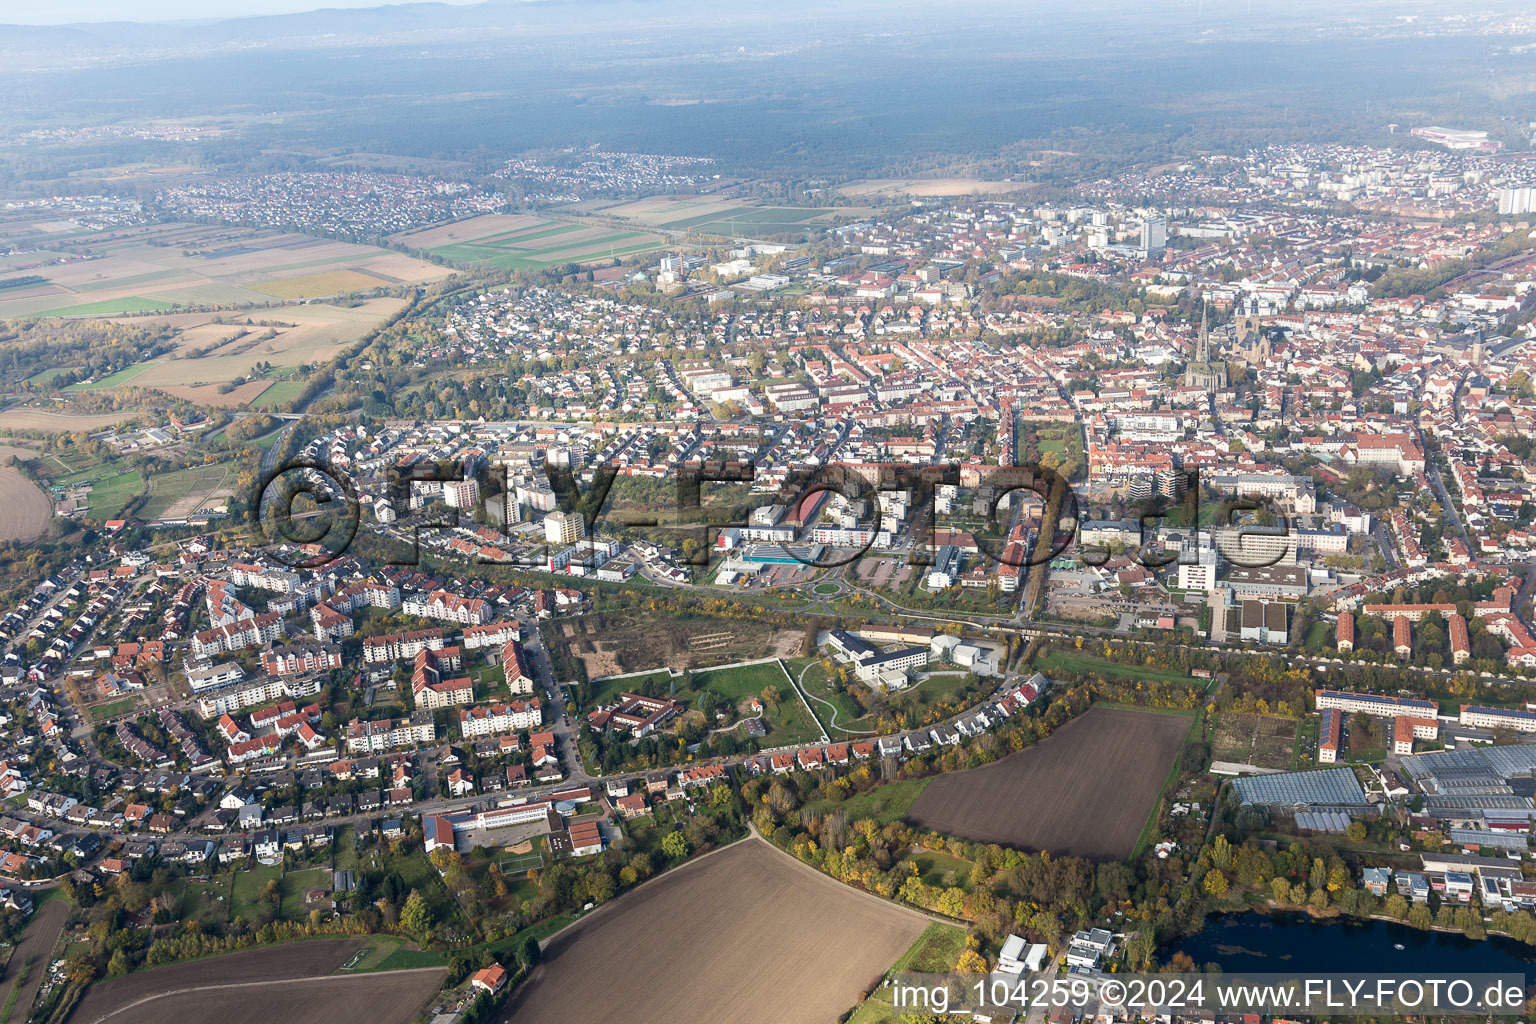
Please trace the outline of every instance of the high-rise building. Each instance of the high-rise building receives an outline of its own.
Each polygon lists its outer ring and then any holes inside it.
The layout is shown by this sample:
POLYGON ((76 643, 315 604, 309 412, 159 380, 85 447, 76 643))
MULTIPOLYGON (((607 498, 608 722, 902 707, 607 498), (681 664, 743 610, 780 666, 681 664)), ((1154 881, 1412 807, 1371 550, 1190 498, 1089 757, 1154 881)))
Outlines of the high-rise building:
POLYGON ((1497 193, 1498 201, 1498 212, 1502 215, 1513 215, 1528 214, 1536 211, 1536 188, 1528 187, 1500 188, 1497 193))
POLYGON ((547 541, 552 544, 573 544, 585 535, 585 523, 582 515, 577 512, 565 512, 557 510, 546 516, 544 522, 547 541))
POLYGON ((1140 243, 1140 248, 1149 255, 1159 254, 1166 249, 1167 241, 1167 229, 1166 220, 1161 217, 1149 217, 1143 221, 1141 228, 1140 243))

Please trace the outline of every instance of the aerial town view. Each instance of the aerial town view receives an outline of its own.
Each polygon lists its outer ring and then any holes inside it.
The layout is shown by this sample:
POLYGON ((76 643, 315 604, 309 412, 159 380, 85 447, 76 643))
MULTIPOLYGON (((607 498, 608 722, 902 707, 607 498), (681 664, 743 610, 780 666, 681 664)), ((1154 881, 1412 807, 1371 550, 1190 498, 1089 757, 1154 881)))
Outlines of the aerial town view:
POLYGON ((0 1024, 868 1024, 1522 1020, 1536 1006, 1536 516, 1536 14, 1510 0, 1203 0, 755 5, 684 0, 340 0, 64 0, 0 15, 0 1024))

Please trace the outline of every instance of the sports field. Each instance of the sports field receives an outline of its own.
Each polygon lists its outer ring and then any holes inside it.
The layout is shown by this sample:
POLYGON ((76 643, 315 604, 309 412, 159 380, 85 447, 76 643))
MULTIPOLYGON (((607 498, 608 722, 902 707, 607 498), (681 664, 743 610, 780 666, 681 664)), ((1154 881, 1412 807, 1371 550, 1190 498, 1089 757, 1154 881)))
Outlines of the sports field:
POLYGON ((110 464, 103 464, 92 469, 58 478, 51 482, 56 486, 72 486, 80 484, 89 484, 91 489, 86 498, 90 518, 98 523, 117 517, 128 502, 144 492, 144 478, 138 469, 117 470, 110 464))
POLYGON ((536 269, 568 263, 582 263, 645 252, 665 244, 663 238, 642 230, 628 230, 555 221, 529 215, 496 215, 483 216, 419 231, 392 236, 392 240, 414 248, 424 249, 439 257, 478 268, 511 269, 536 269))
POLYGON ((1097 707, 1064 725, 1035 746, 979 768, 934 777, 908 811, 908 820, 921 827, 975 841, 1105 860, 1124 859, 1131 854, 1193 721, 1189 716, 1097 707))
POLYGON ((201 511, 209 511, 213 506, 223 504, 232 494, 231 485, 235 475, 229 465, 215 465, 152 474, 149 479, 149 496, 139 513, 146 520, 187 518, 201 511))
POLYGON ((673 1024, 680 1021, 730 1021, 736 1024, 832 1021, 858 1001, 864 989, 912 945, 928 924, 920 915, 844 886, 754 837, 688 864, 597 910, 550 941, 543 963, 511 997, 503 1018, 529 1024, 577 1021, 622 1021, 626 1024, 673 1024), (625 976, 644 980, 644 984, 591 984, 594 966, 621 965, 625 976))
MULTIPOLYGON (((97 231, 87 229, 49 236, 62 261, 28 270, 44 281, 0 291, 0 318, 35 315, 68 317, 125 315, 169 311, 178 307, 262 305, 277 298, 316 298, 375 288, 434 281, 451 274, 449 269, 388 249, 299 234, 229 226, 168 223, 97 231)), ((7 237, 28 231, 28 223, 7 223, 7 237)))

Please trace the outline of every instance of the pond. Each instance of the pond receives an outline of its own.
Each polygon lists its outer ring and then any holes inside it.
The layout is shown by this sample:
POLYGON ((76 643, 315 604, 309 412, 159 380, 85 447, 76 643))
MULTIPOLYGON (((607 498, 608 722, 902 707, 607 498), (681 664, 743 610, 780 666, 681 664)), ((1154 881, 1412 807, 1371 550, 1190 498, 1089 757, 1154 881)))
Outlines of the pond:
POLYGON ((1532 973, 1536 949, 1498 935, 1479 942, 1454 933, 1425 931, 1393 922, 1349 919, 1315 920, 1304 914, 1261 914, 1251 912, 1210 918, 1202 931, 1175 944, 1198 964, 1217 963, 1226 972, 1273 972, 1290 971, 1322 973, 1340 971, 1394 973, 1532 973))

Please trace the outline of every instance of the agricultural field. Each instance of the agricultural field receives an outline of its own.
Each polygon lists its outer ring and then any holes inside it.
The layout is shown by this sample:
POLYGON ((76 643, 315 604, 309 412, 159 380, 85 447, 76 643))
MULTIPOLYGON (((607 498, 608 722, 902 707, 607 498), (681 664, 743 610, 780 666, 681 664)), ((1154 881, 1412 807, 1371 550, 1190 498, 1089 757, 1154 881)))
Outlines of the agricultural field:
MULTIPOLYGON (((950 972, 966 946, 968 931, 951 925, 935 923, 929 926, 912 946, 891 967, 887 974, 906 972, 941 974, 950 972)), ((889 990, 877 988, 850 1018, 849 1024, 901 1024, 911 1018, 890 1003, 889 990)))
MULTIPOLYGON (((405 306, 404 298, 378 297, 350 306, 317 303, 244 309, 234 312, 174 314, 156 317, 115 318, 115 322, 151 326, 175 333, 175 348, 162 356, 126 367, 108 376, 71 385, 69 391, 103 390, 126 385, 164 389, 169 394, 196 400, 211 392, 213 398, 232 399, 237 394, 218 395, 218 385, 253 375, 257 363, 270 364, 269 374, 293 373, 302 366, 326 362, 383 323, 405 306)), ((283 408, 302 387, 299 382, 258 380, 243 384, 236 390, 248 396, 245 400, 283 408), (291 389, 269 400, 268 392, 283 385, 291 389)), ((217 404, 234 405, 239 401, 222 401, 217 404)))
POLYGON ((76 1024, 157 1024, 167 1020, 216 1020, 238 1024, 255 1024, 276 1019, 297 1024, 331 1024, 335 1022, 367 1021, 371 1024, 404 1024, 422 1010, 441 984, 445 972, 441 969, 359 975, 332 975, 364 944, 359 939, 309 941, 265 948, 149 970, 104 982, 90 990, 69 1018, 76 1024))
POLYGON ((0 977, 0 1004, 9 1018, 18 1022, 26 1020, 40 988, 47 975, 47 965, 63 931, 70 909, 68 900, 55 898, 41 903, 26 927, 0 977))
POLYGON ((214 383, 199 385, 169 385, 158 387, 159 391, 204 407, 229 409, 245 406, 265 408, 257 402, 264 397, 269 388, 292 384, 296 386, 292 394, 296 395, 303 385, 296 382, 274 382, 264 379, 257 379, 237 385, 231 390, 226 390, 226 384, 214 383))
POLYGON ((906 814, 914 825, 976 841, 1106 860, 1128 858, 1153 808, 1192 723, 1190 716, 1098 707, 1067 723, 1037 745, 979 768, 934 778, 906 814))
POLYGON ((0 411, 0 429, 34 433, 60 433, 98 430, 118 424, 134 418, 138 414, 132 411, 97 414, 60 413, 27 407, 16 406, 0 411))
POLYGON ((577 209, 654 228, 724 236, 806 235, 839 219, 856 219, 874 212, 874 207, 807 207, 759 206, 740 199, 690 196, 660 196, 616 204, 579 204, 577 209))
POLYGON ((867 985, 908 949, 926 929, 922 916, 841 885, 754 837, 694 861, 599 909, 549 941, 543 962, 509 1000, 506 1014, 521 1024, 621 1020, 628 1024, 671 1024, 676 1021, 730 1020, 735 1024, 781 1024, 786 1021, 832 1021, 856 1002, 867 985), (640 985, 590 985, 594 964, 623 964, 626 975, 646 980, 640 985))
POLYGON ((1212 760, 1283 770, 1290 769, 1296 745, 1298 720, 1281 716, 1226 712, 1218 716, 1212 741, 1212 760))
POLYGON ((253 286, 253 290, 278 298, 291 299, 325 297, 355 291, 363 291, 396 283, 358 270, 347 269, 326 271, 296 277, 284 278, 253 286))
POLYGON ((25 462, 37 457, 41 446, 38 442, 32 440, 3 438, 0 442, 0 465, 8 464, 13 459, 17 462, 25 462))
POLYGON ((454 262, 480 268, 509 269, 536 269, 570 263, 582 263, 635 254, 660 247, 666 240, 648 232, 561 222, 528 215, 493 214, 394 236, 390 239, 454 262))
POLYGON ((35 539, 46 530, 53 511, 52 503, 47 495, 19 470, 6 467, 0 469, 0 542, 27 542, 35 539))
POLYGON ((300 397, 307 385, 301 381, 277 381, 261 389, 250 402, 251 408, 279 412, 288 411, 294 401, 300 397))
POLYGON ((945 197, 979 195, 1000 195, 1030 190, 1037 187, 1030 183, 1006 181, 990 181, 974 178, 955 177, 951 178, 909 178, 871 179, 852 182, 838 189, 841 194, 861 198, 899 197, 945 197))
MULTIPOLYGON (((269 304, 273 298, 321 298, 342 293, 438 280, 452 271, 407 255, 381 248, 299 234, 227 226, 169 223, 99 231, 75 230, 55 234, 51 246, 69 261, 28 268, 28 272, 46 279, 40 283, 5 290, 0 296, 0 318, 28 316, 114 316, 168 311, 183 307, 269 304)), ((34 233, 40 224, 8 223, 0 233, 0 243, 34 233)))

